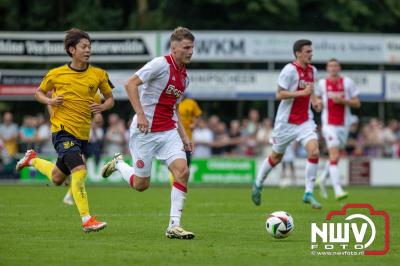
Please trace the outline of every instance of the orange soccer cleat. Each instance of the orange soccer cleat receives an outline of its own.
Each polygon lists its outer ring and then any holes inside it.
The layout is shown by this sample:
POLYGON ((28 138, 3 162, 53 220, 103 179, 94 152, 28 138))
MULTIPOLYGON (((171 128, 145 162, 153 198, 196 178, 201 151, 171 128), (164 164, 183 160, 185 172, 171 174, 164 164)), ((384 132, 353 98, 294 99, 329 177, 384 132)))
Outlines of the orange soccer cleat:
POLYGON ((27 150, 23 158, 22 158, 17 162, 16 166, 16 170, 19 171, 23 169, 25 167, 30 166, 30 164, 31 160, 37 157, 37 156, 36 152, 32 149, 31 150, 27 150))
POLYGON ((105 228, 107 225, 107 223, 105 222, 101 222, 96 220, 96 216, 92 216, 88 221, 83 224, 82 223, 83 231, 86 233, 92 232, 96 232, 101 230, 105 228))

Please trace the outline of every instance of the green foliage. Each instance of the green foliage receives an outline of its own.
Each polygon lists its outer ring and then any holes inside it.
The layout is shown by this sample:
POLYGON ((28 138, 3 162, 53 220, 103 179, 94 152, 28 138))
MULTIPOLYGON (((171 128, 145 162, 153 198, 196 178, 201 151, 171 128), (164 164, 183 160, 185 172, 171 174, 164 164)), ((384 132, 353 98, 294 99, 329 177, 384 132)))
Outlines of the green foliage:
POLYGON ((15 30, 62 31, 72 27, 78 27, 88 30, 168 30, 180 24, 194 29, 221 30, 272 30, 333 31, 362 32, 397 32, 400 25, 400 0, 333 0, 328 1, 318 0, 167 0, 138 0, 134 1, 122 0, 111 1, 101 0, 82 0, 78 2, 74 1, 56 0, 52 1, 44 0, 29 1, 25 0, 0 0, 0 30, 15 30), (139 1, 147 7, 142 13, 138 14, 139 1))

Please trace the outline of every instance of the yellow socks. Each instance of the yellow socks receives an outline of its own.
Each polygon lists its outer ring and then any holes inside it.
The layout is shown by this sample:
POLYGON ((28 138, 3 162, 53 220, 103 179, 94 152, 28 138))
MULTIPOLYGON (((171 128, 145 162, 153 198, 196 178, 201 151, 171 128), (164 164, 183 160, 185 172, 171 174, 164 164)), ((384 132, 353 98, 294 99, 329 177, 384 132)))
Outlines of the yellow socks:
POLYGON ((47 177, 51 182, 53 182, 52 177, 52 171, 55 166, 54 164, 46 160, 38 158, 35 158, 31 160, 31 165, 41 173, 47 177))
POLYGON ((86 171, 87 170, 83 169, 81 170, 75 171, 71 173, 71 189, 74 200, 79 212, 80 216, 83 217, 90 217, 89 210, 87 195, 85 188, 86 171))

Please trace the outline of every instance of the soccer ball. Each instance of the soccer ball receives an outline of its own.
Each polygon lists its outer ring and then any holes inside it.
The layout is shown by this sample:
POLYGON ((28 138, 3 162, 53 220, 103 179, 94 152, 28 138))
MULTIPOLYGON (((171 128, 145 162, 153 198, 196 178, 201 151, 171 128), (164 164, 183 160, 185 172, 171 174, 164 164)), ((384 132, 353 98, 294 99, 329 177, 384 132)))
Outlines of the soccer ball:
POLYGON ((292 216, 288 213, 284 211, 277 211, 272 213, 267 217, 266 224, 266 229, 269 234, 275 238, 279 239, 288 237, 293 230, 294 228, 294 224, 292 216))

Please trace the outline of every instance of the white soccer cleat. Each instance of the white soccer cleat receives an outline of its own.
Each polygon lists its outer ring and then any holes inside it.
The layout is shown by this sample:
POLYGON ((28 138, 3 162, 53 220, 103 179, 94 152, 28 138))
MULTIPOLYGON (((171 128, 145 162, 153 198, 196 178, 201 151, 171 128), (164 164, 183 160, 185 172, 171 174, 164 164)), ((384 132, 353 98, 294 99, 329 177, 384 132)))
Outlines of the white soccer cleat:
POLYGON ((194 233, 185 230, 180 226, 173 226, 175 227, 168 228, 166 232, 166 236, 171 239, 185 239, 189 240, 194 238, 195 237, 194 233))
POLYGON ((123 160, 123 155, 120 153, 116 153, 111 160, 104 165, 101 171, 101 175, 103 178, 107 178, 108 177, 114 172, 117 170, 116 167, 116 162, 119 160, 123 160))

